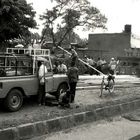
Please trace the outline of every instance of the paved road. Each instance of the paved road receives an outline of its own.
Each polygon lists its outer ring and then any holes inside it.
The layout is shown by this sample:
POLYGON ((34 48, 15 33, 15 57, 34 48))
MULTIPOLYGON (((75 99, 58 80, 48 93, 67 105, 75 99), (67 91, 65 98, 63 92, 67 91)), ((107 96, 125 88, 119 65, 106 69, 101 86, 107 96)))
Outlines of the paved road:
POLYGON ((119 117, 115 117, 117 118, 113 118, 113 120, 94 122, 95 123, 86 124, 76 127, 72 129, 61 132, 56 133, 49 135, 44 136, 31 139, 31 140, 140 140, 140 122, 129 121, 129 120, 119 117), (139 139, 134 139, 137 138, 138 138, 139 136, 139 139))

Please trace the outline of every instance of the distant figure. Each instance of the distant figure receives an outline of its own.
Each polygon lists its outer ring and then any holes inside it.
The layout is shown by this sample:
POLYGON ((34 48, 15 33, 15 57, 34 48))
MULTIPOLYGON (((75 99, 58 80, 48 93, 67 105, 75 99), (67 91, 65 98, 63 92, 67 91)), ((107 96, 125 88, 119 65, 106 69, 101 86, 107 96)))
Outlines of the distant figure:
POLYGON ((83 59, 86 63, 87 61, 87 55, 84 55, 84 59, 83 59))
MULTIPOLYGON (((89 68, 85 63, 84 67, 85 65, 85 74, 88 74, 90 72, 88 70, 89 68)), ((87 63, 88 61, 88 59, 87 55, 84 55, 83 61, 87 63)))
POLYGON ((58 73, 58 63, 56 61, 53 66, 53 73, 56 74, 58 73))
MULTIPOLYGON (((94 67, 94 60, 89 56, 87 59, 87 63, 91 66, 94 67)), ((88 72, 91 76, 94 72, 94 70, 88 66, 87 69, 88 67, 88 72)))
MULTIPOLYGON (((101 68, 102 64, 102 61, 100 57, 99 57, 97 61, 97 70, 101 72, 102 72, 101 68)), ((96 74, 99 75, 99 73, 96 74)))
POLYGON ((101 67, 102 73, 107 74, 108 74, 109 70, 109 69, 108 61, 107 63, 105 59, 104 58, 102 61, 102 66, 101 67))
POLYGON ((87 58, 87 63, 92 66, 93 66, 93 62, 94 63, 92 58, 89 56, 88 60, 87 58))
POLYGON ((102 61, 102 65, 108 64, 107 63, 105 59, 104 58, 102 61))
POLYGON ((67 71, 67 67, 61 60, 60 63, 58 66, 58 73, 66 73, 67 71))
POLYGON ((112 57, 109 64, 110 68, 110 72, 113 76, 115 73, 115 72, 117 65, 117 61, 113 58, 112 57))
POLYGON ((75 61, 74 63, 72 60, 71 65, 68 70, 67 73, 67 77, 68 75, 70 89, 71 101, 70 100, 71 103, 74 102, 75 96, 76 87, 79 77, 78 73, 78 69, 75 65, 75 61))
POLYGON ((6 73, 4 69, 0 69, 0 77, 5 77, 6 75, 6 73))
POLYGON ((45 74, 48 72, 46 67, 44 63, 44 61, 42 61, 37 64, 40 66, 38 71, 39 85, 39 90, 38 93, 39 91, 38 97, 39 95, 38 99, 39 105, 45 105, 45 93, 46 95, 45 90, 45 74))

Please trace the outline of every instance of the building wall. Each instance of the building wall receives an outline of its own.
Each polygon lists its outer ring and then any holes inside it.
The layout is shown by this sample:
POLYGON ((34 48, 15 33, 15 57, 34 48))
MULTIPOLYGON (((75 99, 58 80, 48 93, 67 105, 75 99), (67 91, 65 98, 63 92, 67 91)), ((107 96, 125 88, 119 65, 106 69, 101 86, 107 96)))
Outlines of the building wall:
POLYGON ((129 48, 131 47, 130 45, 130 41, 131 33, 127 33, 125 32, 123 33, 113 33, 93 34, 89 34, 88 47, 88 53, 87 51, 88 55, 89 55, 97 59, 99 57, 107 59, 105 60, 110 60, 111 57, 117 58, 119 56, 123 56, 125 55, 125 51, 124 50, 129 48))

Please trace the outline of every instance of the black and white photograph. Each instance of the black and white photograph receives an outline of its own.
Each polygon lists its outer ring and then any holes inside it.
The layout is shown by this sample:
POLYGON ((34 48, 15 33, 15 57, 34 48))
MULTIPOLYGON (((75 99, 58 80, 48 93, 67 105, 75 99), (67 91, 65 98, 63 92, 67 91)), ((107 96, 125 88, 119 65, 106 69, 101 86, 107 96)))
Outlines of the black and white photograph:
POLYGON ((140 47, 140 0, 0 0, 0 140, 140 140, 140 47))

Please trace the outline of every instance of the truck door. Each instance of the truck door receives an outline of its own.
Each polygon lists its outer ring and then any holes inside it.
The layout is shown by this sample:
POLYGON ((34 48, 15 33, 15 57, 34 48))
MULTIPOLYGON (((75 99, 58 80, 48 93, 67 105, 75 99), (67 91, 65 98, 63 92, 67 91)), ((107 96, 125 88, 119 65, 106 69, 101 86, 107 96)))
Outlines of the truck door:
POLYGON ((53 91, 53 73, 52 72, 48 72, 45 76, 45 91, 46 93, 49 92, 53 91))
POLYGON ((49 57, 46 57, 47 60, 49 60, 45 62, 45 66, 46 66, 48 72, 45 74, 45 90, 46 92, 50 92, 53 91, 54 84, 53 86, 54 82, 53 81, 53 77, 52 66, 51 61, 49 57))

